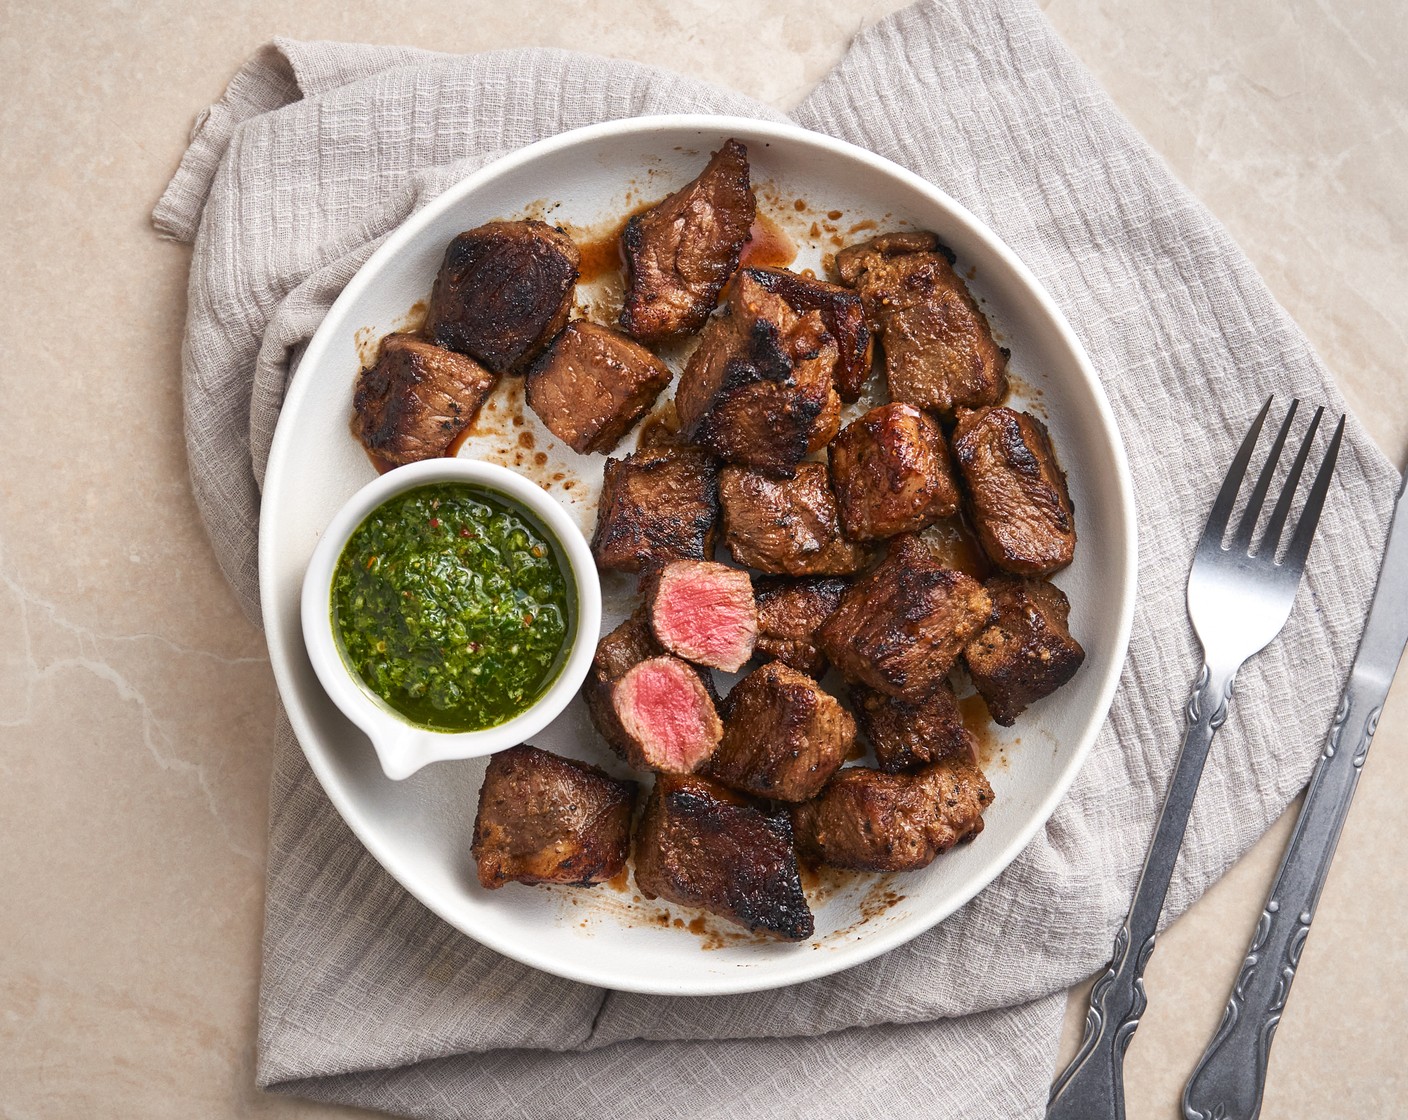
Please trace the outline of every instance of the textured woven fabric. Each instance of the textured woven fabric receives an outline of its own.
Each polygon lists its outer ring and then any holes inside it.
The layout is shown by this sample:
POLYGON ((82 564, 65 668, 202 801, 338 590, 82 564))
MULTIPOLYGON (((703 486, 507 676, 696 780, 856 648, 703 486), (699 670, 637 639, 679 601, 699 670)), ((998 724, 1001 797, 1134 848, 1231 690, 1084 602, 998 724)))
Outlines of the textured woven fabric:
MULTIPOLYGON (((1128 447, 1139 503, 1139 599, 1128 660, 1108 723, 1072 791, 1033 843, 989 889, 937 929, 871 963, 806 986, 736 997, 666 999, 611 993, 556 979, 495 955, 437 920, 384 873, 332 810, 281 718, 273 784, 258 1079, 277 1090, 424 1117, 755 1116, 1009 1118, 1041 1114, 1067 988, 1102 965, 1124 912, 1182 730, 1181 708, 1199 659, 1182 596, 1191 549, 1210 496, 1249 417, 1269 392, 1344 407, 1326 371, 1218 223, 1174 180, 1028 3, 938 0, 901 12, 860 35, 840 65, 793 115, 798 123, 875 150, 936 183, 983 219, 1029 265, 1068 317, 1104 382, 1128 447)), ((337 293, 385 234, 436 193, 501 153, 567 128, 645 112, 723 112, 777 119, 769 108, 694 80, 628 63, 540 50, 458 57, 338 44, 277 42, 251 60, 197 128, 189 153, 154 215, 159 231, 194 243, 184 369, 191 480, 222 566, 250 615, 257 614, 256 542, 259 481, 291 364, 337 293)), ((1249 846, 1307 779, 1364 617, 1397 476, 1353 421, 1296 612, 1279 640, 1245 669, 1200 792, 1165 916, 1179 913, 1249 846)))

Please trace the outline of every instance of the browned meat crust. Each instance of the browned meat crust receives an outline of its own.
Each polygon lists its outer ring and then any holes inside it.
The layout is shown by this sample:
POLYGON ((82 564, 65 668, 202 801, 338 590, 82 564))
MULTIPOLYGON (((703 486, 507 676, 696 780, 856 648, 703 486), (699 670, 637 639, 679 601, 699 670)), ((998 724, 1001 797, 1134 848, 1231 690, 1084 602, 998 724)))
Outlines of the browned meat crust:
POLYGON ((1031 415, 1003 407, 961 413, 952 439, 953 451, 968 491, 971 519, 985 552, 997 567, 1019 574, 1036 575, 1052 573, 1071 564, 1077 537, 1066 478, 1057 461, 1044 424, 1031 415))
POLYGON ((579 453, 609 453, 651 406, 673 377, 668 367, 647 349, 620 333, 584 320, 573 321, 561 332, 550 348, 533 363, 526 376, 526 401, 553 433, 579 453))
POLYGON ((847 575, 862 569, 870 556, 866 546, 844 539, 824 463, 801 462, 792 481, 779 481, 753 468, 725 467, 719 476, 725 540, 738 562, 766 573, 793 575, 847 575))
POLYGON ((996 344, 986 319, 952 266, 954 257, 931 232, 889 234, 844 250, 837 256, 837 268, 846 283, 858 289, 870 324, 881 343, 891 398, 950 416, 956 407, 977 407, 996 403, 1006 391, 1007 351, 996 344))
POLYGON ((839 604, 848 581, 841 578, 809 578, 763 577, 754 581, 759 631, 756 652, 764 657, 771 657, 817 679, 827 668, 826 658, 816 644, 816 630, 839 604))
POLYGON ((780 296, 798 313, 813 311, 819 312, 825 327, 836 343, 838 351, 835 373, 836 388, 842 401, 851 402, 858 399, 872 368, 872 335, 865 320, 862 302, 857 294, 846 288, 781 269, 744 269, 743 275, 749 276, 766 289, 780 296))
POLYGON ((818 798, 791 809, 799 852, 835 866, 865 871, 913 871, 927 866, 937 855, 983 830, 982 814, 993 799, 992 788, 979 770, 954 759, 947 759, 912 774, 892 774, 864 767, 849 767, 839 771, 818 798))
POLYGON ((613 749, 624 757, 627 738, 616 717, 611 700, 611 686, 638 663, 662 655, 665 651, 655 640, 641 610, 600 639, 592 664, 580 692, 594 726, 613 749))
POLYGON ((941 428, 928 415, 908 404, 893 403, 874 408, 845 428, 830 446, 828 459, 843 528, 850 538, 865 541, 919 530, 958 511, 961 496, 951 470, 948 451, 941 428))
POLYGON ((717 465, 713 457, 698 449, 670 447, 638 451, 621 459, 609 459, 605 465, 592 550, 599 568, 636 572, 648 571, 675 559, 711 560, 717 539, 719 512, 717 465))
POLYGON ((785 815, 766 815, 746 798, 702 777, 659 776, 636 831, 634 879, 645 896, 703 909, 755 931, 762 931, 787 940, 804 940, 812 935, 815 924, 799 879, 790 823, 785 815))
POLYGON ((980 583, 962 573, 942 567, 931 547, 915 536, 897 537, 886 559, 844 593, 840 607, 818 629, 820 645, 837 669, 850 679, 912 702, 926 698, 944 681, 959 652, 989 617, 992 603, 980 583))
POLYGON ((517 371, 539 353, 566 324, 580 267, 580 251, 566 234, 538 220, 490 223, 458 235, 450 242, 432 291, 424 330, 437 344, 473 357, 495 372, 517 371))
POLYGON ((850 695, 857 723, 875 751, 879 769, 888 772, 915 770, 949 756, 978 766, 977 742, 964 724, 952 689, 945 681, 923 700, 911 703, 860 685, 850 687, 850 695))
POLYGON ((1067 628, 1070 603, 1062 591, 1047 581, 996 575, 985 586, 994 604, 990 621, 965 648, 964 657, 976 689, 983 696, 994 722, 1009 727, 1028 706, 1069 682, 1083 662, 1086 653, 1067 628))
POLYGON ((621 330, 644 342, 656 343, 700 329, 713 309, 725 283, 738 266, 739 255, 756 215, 756 200, 751 189, 747 151, 744 145, 730 138, 712 158, 698 177, 645 213, 631 217, 622 233, 622 247, 627 266, 627 289, 620 319, 621 330))
POLYGON ((709 775, 741 791, 782 801, 801 802, 814 796, 841 765, 855 740, 855 722, 838 701, 809 677, 774 660, 749 674, 729 692, 723 739, 710 762, 709 775))
POLYGON ((369 452, 383 461, 397 465, 444 455, 453 441, 473 420, 500 378, 471 359, 409 335, 397 333, 383 337, 376 362, 360 374, 355 389, 353 431, 369 452))
POLYGON ((589 885, 612 878, 622 870, 629 853, 631 820, 638 784, 613 778, 598 768, 523 744, 495 754, 490 759, 480 792, 472 844, 480 884, 493 890, 509 882, 589 885))

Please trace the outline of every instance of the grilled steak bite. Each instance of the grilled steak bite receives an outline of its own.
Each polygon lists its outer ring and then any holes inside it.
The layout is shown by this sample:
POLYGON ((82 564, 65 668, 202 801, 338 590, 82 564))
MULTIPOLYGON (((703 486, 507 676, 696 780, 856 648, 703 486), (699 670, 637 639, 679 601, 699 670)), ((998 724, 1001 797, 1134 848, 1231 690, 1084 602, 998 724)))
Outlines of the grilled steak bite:
POLYGON ((681 560, 668 563, 651 578, 646 589, 646 608, 653 635, 666 650, 693 663, 734 673, 751 658, 758 633, 757 614, 751 582, 746 572, 710 561, 681 560))
POLYGON ((711 559, 717 538, 719 510, 717 465, 708 453, 693 448, 652 448, 606 462, 597 513, 597 526, 590 546, 599 568, 636 572, 648 571, 676 559, 711 559))
POLYGON ((767 290, 746 270, 735 284, 725 313, 711 320, 683 373, 674 399, 685 435, 719 454, 726 461, 755 466, 788 478, 802 456, 823 446, 837 433, 841 403, 832 381, 838 350, 818 312, 796 313, 783 298, 767 290))
POLYGON ((956 658, 971 637, 988 621, 992 602, 980 583, 968 576, 942 566, 933 550, 919 537, 897 537, 884 561, 845 591, 840 606, 818 629, 819 646, 847 678, 908 701, 920 701, 932 694, 945 679, 956 658))
POLYGON ((1062 591, 1047 581, 999 575, 984 584, 994 604, 989 623, 969 642, 963 654, 975 686, 984 699, 995 723, 1009 727, 1026 707, 1067 683, 1081 666, 1086 653, 1067 628, 1070 603, 1062 591))
POLYGON ((1007 351, 996 344, 986 319, 952 266, 954 258, 933 233, 912 232, 886 235, 842 251, 835 262, 843 280, 859 291, 870 323, 881 343, 891 399, 949 415, 957 408, 995 404, 1007 390, 1007 351))
POLYGON ((471 359, 409 335, 397 333, 383 337, 375 364, 361 372, 354 393, 353 432, 372 455, 395 466, 444 455, 453 441, 474 419, 500 378, 471 359))
POLYGON ((630 850, 630 826, 637 790, 636 782, 615 779, 595 767, 523 744, 491 756, 479 796, 472 847, 481 886, 494 890, 509 882, 589 885, 612 878, 623 869, 630 850))
POLYGON ((731 138, 712 158, 696 179, 646 212, 630 218, 622 234, 623 255, 627 265, 627 288, 620 318, 621 330, 644 342, 657 343, 700 329, 716 305, 721 289, 736 268, 756 213, 745 146, 731 138))
POLYGON ((952 440, 953 452, 969 494, 971 519, 984 550, 997 567, 1019 574, 1036 575, 1052 573, 1071 564, 1076 540, 1073 512, 1065 476, 1058 464, 1044 424, 1031 415, 1003 407, 961 413, 952 440))
POLYGON ((594 725, 603 737, 618 753, 625 754, 627 741, 612 704, 612 685, 640 662, 663 655, 665 651, 655 639, 642 611, 637 612, 599 640, 592 664, 580 692, 594 725))
POLYGON ((611 726, 619 729, 619 739, 608 738, 632 767, 678 773, 692 773, 711 757, 721 738, 722 728, 713 699, 696 669, 678 658, 667 655, 650 658, 633 666, 611 685, 611 726))
POLYGON ((952 688, 944 681, 924 700, 911 703, 860 685, 850 687, 850 696, 858 725, 874 749, 879 769, 888 772, 915 770, 949 756, 978 766, 977 742, 964 724, 952 688))
POLYGON ((832 481, 845 534, 856 541, 883 538, 921 529, 938 519, 957 513, 961 496, 952 475, 947 447, 940 426, 926 414, 908 404, 893 403, 873 409, 846 427, 830 446, 829 457, 832 481))
POLYGON ((838 349, 834 377, 841 401, 852 402, 858 398, 870 373, 872 361, 872 336, 865 319, 862 303, 856 293, 846 288, 782 269, 759 268, 744 270, 743 274, 751 278, 767 290, 780 296, 798 313, 817 311, 838 349))
POLYGON ((955 759, 946 759, 912 774, 892 774, 865 767, 848 767, 838 772, 818 798, 791 809, 798 852, 838 867, 869 871, 914 871, 927 866, 939 854, 983 830, 982 814, 993 799, 992 788, 979 770, 955 759))
POLYGON ((814 921, 802 889, 787 815, 768 815, 743 796, 707 779, 663 774, 657 778, 635 834, 635 880, 643 895, 709 911, 754 931, 762 931, 786 940, 803 940, 813 935, 814 921))
POLYGON ((801 462, 792 481, 778 480, 756 469, 730 466, 720 472, 720 490, 725 540, 738 562, 766 573, 793 575, 847 575, 864 568, 870 554, 866 546, 845 539, 841 533, 835 500, 828 482, 826 465, 815 462, 801 462))
POLYGON ((841 765, 855 740, 855 722, 834 698, 809 677, 775 660, 750 673, 729 692, 723 738, 709 765, 710 776, 733 787, 756 795, 783 801, 800 802, 815 796, 841 765))
POLYGON ((526 375, 526 401, 553 433, 579 453, 610 452, 651 406, 673 376, 667 366, 644 347, 620 333, 584 320, 573 321, 559 334, 549 350, 535 361, 526 375))
POLYGON ((826 669, 826 658, 816 644, 815 630, 837 607, 848 582, 840 578, 793 579, 782 577, 764 577, 754 581, 758 621, 757 653, 776 660, 818 679, 826 669))
POLYGON ((519 369, 538 354, 566 324, 579 271, 580 252, 567 235, 541 221, 493 222, 460 234, 450 242, 432 290, 425 327, 425 333, 439 345, 469 355, 499 374, 519 369))

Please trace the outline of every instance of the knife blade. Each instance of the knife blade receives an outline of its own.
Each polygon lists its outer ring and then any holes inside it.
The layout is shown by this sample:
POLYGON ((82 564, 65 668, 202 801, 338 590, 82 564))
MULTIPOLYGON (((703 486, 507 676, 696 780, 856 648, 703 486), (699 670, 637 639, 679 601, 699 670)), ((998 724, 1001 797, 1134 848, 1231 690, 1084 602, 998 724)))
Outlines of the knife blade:
POLYGON ((1316 907, 1385 701, 1408 640, 1408 515, 1403 500, 1408 480, 1406 471, 1396 501, 1382 562, 1362 637, 1320 758, 1313 773, 1302 808, 1217 1031, 1189 1078, 1182 1098, 1184 1120, 1254 1120, 1259 1115, 1271 1043, 1282 1014, 1316 907))

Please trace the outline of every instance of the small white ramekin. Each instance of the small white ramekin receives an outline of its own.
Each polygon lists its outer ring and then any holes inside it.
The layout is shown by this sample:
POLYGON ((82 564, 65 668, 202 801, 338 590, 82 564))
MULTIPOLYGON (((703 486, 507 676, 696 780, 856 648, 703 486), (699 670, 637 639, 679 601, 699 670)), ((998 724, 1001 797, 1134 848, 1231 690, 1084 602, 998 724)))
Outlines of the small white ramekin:
POLYGON ((394 780, 405 778, 431 762, 479 757, 525 742, 555 719, 581 687, 593 657, 600 629, 601 591, 595 563, 583 535, 559 503, 531 481, 501 466, 468 459, 438 458, 396 468, 361 488, 337 511, 312 554, 301 588, 302 631, 309 656, 319 682, 339 709, 370 738, 386 776, 394 780), (530 708, 502 725, 470 732, 438 732, 411 724, 370 691, 343 658, 331 611, 331 586, 338 560, 350 535, 375 508, 399 493, 425 485, 458 481, 498 492, 532 512, 560 543, 576 585, 575 629, 571 648, 554 682, 530 708))

